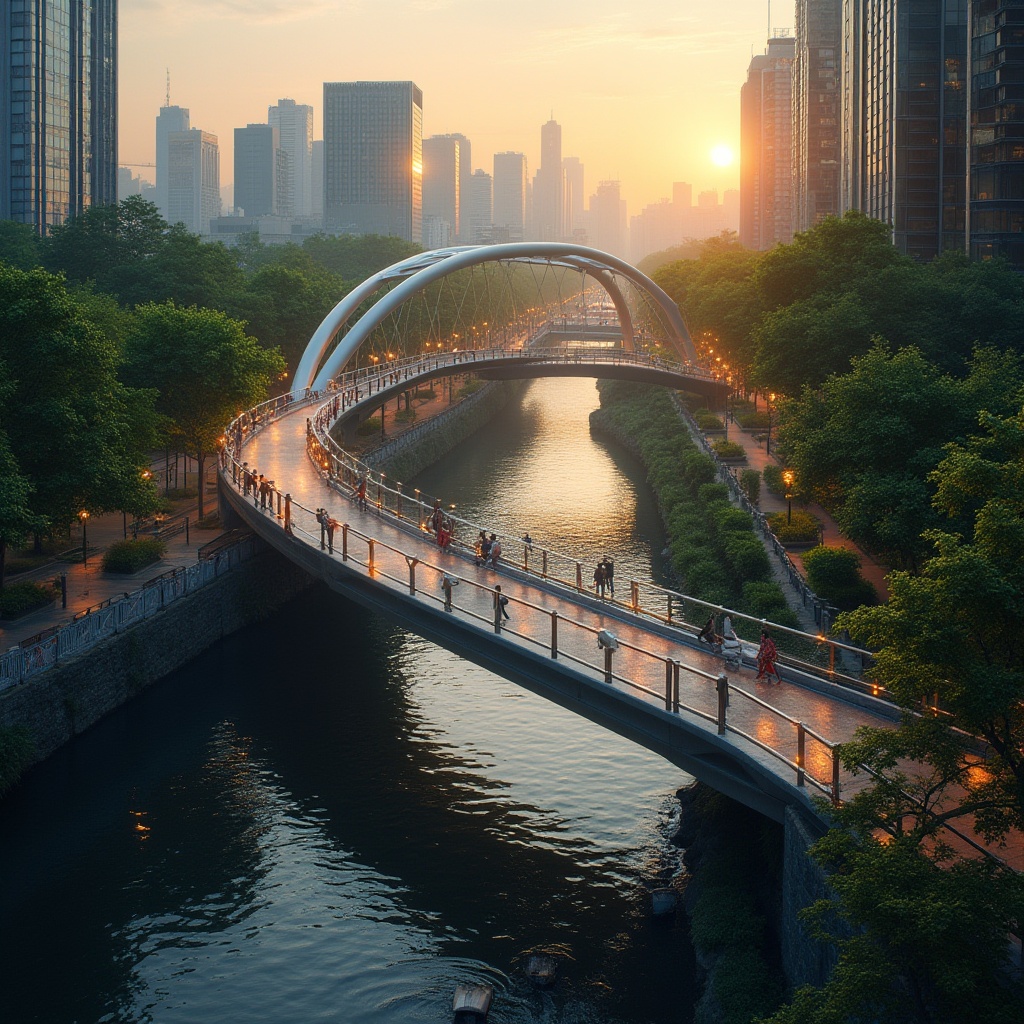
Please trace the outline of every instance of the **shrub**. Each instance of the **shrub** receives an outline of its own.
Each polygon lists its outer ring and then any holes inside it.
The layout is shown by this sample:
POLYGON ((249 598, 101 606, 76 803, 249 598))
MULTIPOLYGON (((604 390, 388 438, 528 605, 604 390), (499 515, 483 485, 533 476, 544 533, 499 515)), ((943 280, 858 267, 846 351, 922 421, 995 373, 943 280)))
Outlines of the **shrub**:
POLYGON ((753 528, 753 520, 749 513, 737 508, 730 506, 725 509, 716 509, 712 518, 718 534, 723 540, 729 533, 738 533, 751 532, 753 528))
POLYGON ((417 399, 434 399, 437 394, 436 389, 432 388, 418 388, 414 393, 413 397, 417 399))
POLYGON ((768 516, 767 521, 772 531, 783 544, 813 541, 817 541, 819 536, 819 521, 812 515, 804 511, 797 510, 792 513, 791 519, 788 512, 777 512, 768 516))
POLYGON ((761 474, 756 470, 748 468, 743 470, 740 476, 740 484, 742 488, 751 502, 756 505, 759 501, 760 494, 761 474))
POLYGON ((57 590, 54 584, 42 584, 26 581, 7 585, 0 593, 0 617, 14 618, 50 604, 55 598, 57 590))
POLYGON ((743 429, 751 430, 758 429, 756 430, 766 429, 769 425, 769 416, 767 411, 745 411, 736 415, 737 421, 743 429))
POLYGON ((14 786, 31 763, 34 751, 34 743, 28 730, 23 726, 12 726, 8 727, 0 727, 0 798, 14 786))
POLYGON ((697 490, 697 497, 699 502, 704 506, 708 506, 713 502, 723 500, 728 502, 729 492, 727 485, 715 482, 702 484, 697 490))
POLYGON ((716 477, 716 468, 714 463, 708 456, 696 451, 691 451, 685 454, 682 461, 682 472, 684 480, 693 488, 697 488, 700 484, 714 482, 716 477))
POLYGON ((809 585, 816 595, 843 610, 850 610, 863 604, 876 603, 877 597, 874 588, 860 573, 860 556, 850 549, 820 545, 805 553, 803 563, 809 585))
POLYGON ((724 430, 724 423, 719 417, 707 410, 698 410, 695 416, 695 420, 699 429, 706 432, 724 430))
POLYGON ((367 419, 358 425, 355 432, 357 436, 367 436, 372 435, 381 431, 381 420, 380 416, 372 416, 367 419))
POLYGON ((484 387, 484 382, 478 379, 471 379, 461 386, 456 393, 457 397, 462 398, 467 397, 475 393, 484 387))
POLYGON ((765 485, 770 493, 777 495, 785 495, 785 486, 782 476, 782 468, 775 464, 769 463, 763 468, 763 477, 765 485))
POLYGON ((745 449, 738 443, 722 439, 712 442, 712 448, 719 457, 725 459, 746 459, 746 454, 745 449))
POLYGON ((115 573, 132 573, 159 560, 166 550, 166 543, 155 538, 144 539, 121 541, 110 546, 104 554, 102 563, 104 571, 115 573))
POLYGON ((772 581, 750 581, 743 584, 742 594, 743 604, 743 611, 758 618, 766 618, 777 622, 776 613, 782 609, 789 610, 783 593, 778 584, 772 581))
POLYGON ((724 545, 726 556, 730 564, 742 581, 765 580, 771 576, 771 567, 767 553, 762 543, 751 534, 733 533, 726 538, 724 545))
POLYGON ((415 409, 409 408, 407 409, 402 409, 395 414, 395 422, 413 422, 417 417, 417 413, 415 409))

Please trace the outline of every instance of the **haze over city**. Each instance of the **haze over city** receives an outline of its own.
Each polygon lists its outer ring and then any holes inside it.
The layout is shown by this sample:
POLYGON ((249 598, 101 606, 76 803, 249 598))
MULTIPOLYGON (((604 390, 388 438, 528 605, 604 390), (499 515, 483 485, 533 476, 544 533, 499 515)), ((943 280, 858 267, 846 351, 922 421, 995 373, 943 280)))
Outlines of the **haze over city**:
MULTIPOLYGON (((457 131, 473 140, 473 165, 490 169, 493 152, 516 150, 526 153, 531 173, 540 161, 540 126, 552 116, 563 126, 563 153, 578 156, 585 165, 588 191, 599 179, 619 179, 631 214, 671 193, 672 181, 690 181, 696 190, 738 187, 739 93, 752 52, 762 52, 769 30, 769 6, 759 0, 738 0, 729 6, 729 20, 719 19, 704 2, 651 0, 627 9, 612 0, 567 0, 559 5, 529 0, 510 5, 466 0, 313 0, 299 5, 283 0, 177 0, 139 0, 120 9, 120 162, 154 162, 154 119, 166 96, 166 69, 170 70, 170 101, 190 109, 193 124, 219 136, 223 185, 231 180, 234 128, 266 120, 268 106, 285 96, 314 106, 314 137, 320 139, 324 81, 413 80, 424 92, 424 136, 457 131)), ((772 26, 792 25, 791 2, 771 6, 772 26)), ((151 168, 135 167, 136 173, 152 178, 151 168)))

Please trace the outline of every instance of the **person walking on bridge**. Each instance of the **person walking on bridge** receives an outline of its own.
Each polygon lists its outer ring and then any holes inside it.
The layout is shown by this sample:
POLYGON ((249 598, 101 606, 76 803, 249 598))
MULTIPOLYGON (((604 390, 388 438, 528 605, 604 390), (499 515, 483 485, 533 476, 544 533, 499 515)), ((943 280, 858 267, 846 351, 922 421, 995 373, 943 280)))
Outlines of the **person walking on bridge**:
POLYGON ((605 582, 611 597, 614 598, 614 564, 612 560, 609 556, 605 555, 601 564, 603 566, 605 582))
POLYGON ((596 567, 593 574, 594 586, 598 596, 603 599, 605 596, 606 576, 603 562, 599 562, 596 567))
POLYGON ((761 640, 756 659, 758 672, 756 680, 767 679, 771 682, 773 677, 776 684, 781 683, 781 679, 776 666, 778 655, 776 645, 769 635, 766 629, 762 629, 761 640))
POLYGON ((366 511, 367 505, 366 499, 367 481, 365 474, 360 474, 356 481, 355 490, 358 506, 361 511, 366 511))

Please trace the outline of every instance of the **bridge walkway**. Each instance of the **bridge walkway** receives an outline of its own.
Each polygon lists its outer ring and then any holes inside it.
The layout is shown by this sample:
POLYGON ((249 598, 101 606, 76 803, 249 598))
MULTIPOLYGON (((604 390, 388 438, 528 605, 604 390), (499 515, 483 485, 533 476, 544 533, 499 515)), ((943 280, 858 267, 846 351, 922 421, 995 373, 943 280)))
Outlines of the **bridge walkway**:
MULTIPOLYGON (((349 493, 340 493, 313 465, 306 453, 306 416, 316 407, 307 405, 274 419, 246 441, 241 458, 274 482, 278 492, 291 494, 292 534, 323 561, 340 562, 372 579, 377 586, 442 610, 444 598, 440 579, 445 572, 459 579, 449 614, 478 630, 482 641, 513 644, 550 657, 553 620, 558 659, 593 680, 606 681, 611 669, 612 686, 659 710, 679 710, 715 736, 720 715, 716 678, 726 672, 729 681, 728 738, 756 761, 791 784, 796 778, 801 732, 804 745, 803 769, 819 796, 830 794, 835 768, 831 745, 850 739, 859 725, 891 726, 891 710, 881 702, 840 691, 822 693, 788 682, 772 686, 756 680, 750 667, 727 668, 719 656, 690 647, 683 632, 653 628, 649 622, 559 585, 527 576, 508 566, 493 571, 454 551, 440 552, 431 534, 422 532, 416 522, 379 515, 375 504, 360 512, 349 493), (320 528, 313 513, 321 507, 346 527, 336 532, 333 553, 320 549, 320 528), (495 625, 494 589, 497 584, 509 600, 507 624, 495 625), (620 645, 612 652, 599 649, 596 636, 601 629, 612 632, 620 645)), ((845 796, 863 784, 862 778, 842 774, 838 785, 845 796)), ((275 510, 262 511, 248 498, 246 518, 275 519, 275 510)), ((221 481, 240 498, 229 471, 221 481)))

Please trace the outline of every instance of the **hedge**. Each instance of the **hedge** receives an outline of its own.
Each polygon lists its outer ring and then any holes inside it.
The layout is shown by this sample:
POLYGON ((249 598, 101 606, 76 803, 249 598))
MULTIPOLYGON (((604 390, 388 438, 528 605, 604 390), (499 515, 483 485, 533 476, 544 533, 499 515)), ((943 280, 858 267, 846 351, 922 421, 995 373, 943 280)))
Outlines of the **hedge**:
POLYGON ((712 448, 719 457, 725 459, 735 459, 746 458, 746 452, 743 446, 736 442, 725 440, 712 441, 712 448))
POLYGON ((851 549, 819 545, 804 554, 803 563, 809 585, 816 595, 843 610, 851 610, 865 604, 877 604, 877 595, 871 583, 863 578, 860 571, 860 556, 851 549))
POLYGON ((767 518, 768 525, 779 540, 783 543, 795 543, 818 540, 820 533, 820 523, 813 515, 804 511, 795 510, 790 517, 788 511, 782 511, 771 514, 767 518))
POLYGON ((155 538, 145 538, 145 539, 121 541, 111 545, 104 554, 102 564, 104 571, 115 573, 132 573, 161 559, 166 549, 166 543, 155 538))
POLYGON ((26 581, 9 584, 0 591, 0 617, 14 618, 46 606, 55 600, 58 590, 56 584, 42 584, 26 581))

